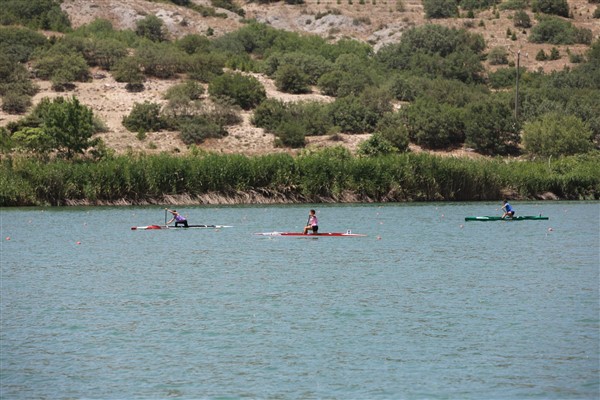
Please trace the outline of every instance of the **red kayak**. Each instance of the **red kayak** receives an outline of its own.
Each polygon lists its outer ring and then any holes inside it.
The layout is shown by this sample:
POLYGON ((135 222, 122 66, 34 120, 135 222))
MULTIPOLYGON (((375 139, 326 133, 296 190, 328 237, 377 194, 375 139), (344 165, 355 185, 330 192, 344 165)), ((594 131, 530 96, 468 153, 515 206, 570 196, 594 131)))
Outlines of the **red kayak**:
POLYGON ((298 237, 304 237, 308 238, 315 237, 363 237, 368 236, 364 234, 360 234, 352 233, 350 230, 346 232, 333 232, 315 233, 311 233, 305 234, 297 232, 273 232, 255 233, 255 235, 266 236, 275 236, 298 237))
POLYGON ((180 226, 152 225, 147 226, 137 226, 131 227, 131 230, 155 230, 178 229, 214 229, 227 228, 232 226, 220 225, 188 225, 188 227, 180 226))

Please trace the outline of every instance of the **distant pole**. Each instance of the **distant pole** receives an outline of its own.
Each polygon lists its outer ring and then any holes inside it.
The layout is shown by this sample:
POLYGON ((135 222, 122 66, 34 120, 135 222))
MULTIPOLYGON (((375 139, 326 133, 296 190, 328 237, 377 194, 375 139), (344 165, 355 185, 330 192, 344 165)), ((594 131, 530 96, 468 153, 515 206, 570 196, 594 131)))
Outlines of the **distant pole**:
POLYGON ((520 51, 519 49, 517 53, 516 74, 516 82, 515 103, 515 121, 519 120, 518 119, 518 105, 519 85, 519 77, 520 57, 520 51))

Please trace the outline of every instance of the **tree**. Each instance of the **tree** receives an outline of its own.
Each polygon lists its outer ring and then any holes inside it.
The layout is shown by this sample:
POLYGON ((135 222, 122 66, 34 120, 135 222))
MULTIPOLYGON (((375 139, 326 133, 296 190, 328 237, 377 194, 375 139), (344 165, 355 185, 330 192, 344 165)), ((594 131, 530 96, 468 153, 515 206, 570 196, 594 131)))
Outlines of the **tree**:
POLYGON ((165 127, 165 122, 160 115, 161 107, 159 104, 146 101, 143 103, 135 103, 133 108, 129 115, 124 117, 122 123, 130 132, 140 132, 159 131, 165 127))
POLYGON ((144 86, 143 83, 145 79, 144 74, 140 71, 139 60, 135 57, 125 57, 117 62, 112 71, 112 75, 117 82, 127 82, 126 88, 128 91, 135 92, 143 90, 144 86))
POLYGON ((499 46, 492 48, 488 56, 489 63, 492 65, 504 65, 508 64, 508 55, 507 51, 504 47, 500 46, 499 46))
POLYGON ((94 132, 93 113, 91 109, 81 104, 77 98, 73 96, 70 100, 60 97, 53 99, 44 98, 35 108, 18 130, 17 141, 32 150, 44 153, 55 150, 61 155, 70 158, 77 154, 81 154, 91 147, 97 146, 99 139, 91 139, 94 132))
POLYGON ((592 138, 592 132, 586 124, 580 119, 575 116, 563 114, 562 112, 553 112, 544 115, 539 118, 525 124, 523 130, 523 143, 526 150, 529 154, 545 157, 553 156, 555 157, 585 153, 593 149, 592 138))

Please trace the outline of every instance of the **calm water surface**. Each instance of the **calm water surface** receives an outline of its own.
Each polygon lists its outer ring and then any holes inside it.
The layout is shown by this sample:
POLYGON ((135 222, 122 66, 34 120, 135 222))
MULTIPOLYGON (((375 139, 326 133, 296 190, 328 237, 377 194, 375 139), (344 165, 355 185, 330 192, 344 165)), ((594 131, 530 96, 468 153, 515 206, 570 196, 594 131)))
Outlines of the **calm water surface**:
POLYGON ((157 207, 1 209, 1 263, 0 398, 5 399, 238 399, 243 398, 306 399, 598 399, 600 395, 599 368, 599 287, 600 203, 577 202, 513 203, 519 214, 547 214, 549 221, 499 222, 463 222, 466 215, 497 215, 497 203, 366 205, 334 206, 316 205, 321 231, 351 231, 369 235, 364 238, 272 238, 255 236, 254 232, 301 230, 311 206, 189 207, 180 210, 191 222, 234 225, 222 230, 131 231, 130 226, 164 223, 164 209, 157 207))

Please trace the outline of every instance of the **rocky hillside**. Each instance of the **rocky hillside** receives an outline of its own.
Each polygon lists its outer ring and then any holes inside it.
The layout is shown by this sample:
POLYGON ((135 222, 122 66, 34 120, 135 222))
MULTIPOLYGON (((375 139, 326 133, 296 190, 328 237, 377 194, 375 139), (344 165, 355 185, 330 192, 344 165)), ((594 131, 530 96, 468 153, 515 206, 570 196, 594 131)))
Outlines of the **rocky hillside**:
MULTIPOLYGON (((284 2, 269 4, 237 2, 245 10, 245 19, 255 19, 279 29, 319 35, 332 41, 347 37, 370 43, 376 50, 385 44, 399 41, 405 29, 431 22, 455 28, 465 28, 484 37, 489 49, 498 46, 506 47, 514 55, 518 49, 521 53, 521 65, 530 70, 560 70, 571 65, 567 56, 555 61, 535 61, 535 55, 541 48, 548 52, 553 45, 528 43, 529 29, 515 32, 516 38, 507 37, 507 29, 515 30, 512 19, 513 11, 500 11, 496 15, 490 10, 477 13, 473 19, 461 18, 426 20, 421 0, 307 0, 301 5, 289 5, 284 2)), ((109 73, 94 70, 93 81, 86 83, 78 83, 73 93, 107 124, 109 131, 101 136, 108 146, 118 151, 141 150, 148 152, 168 151, 183 152, 188 151, 175 132, 149 133, 142 142, 120 124, 123 116, 128 114, 135 103, 146 101, 163 103, 162 94, 178 80, 163 81, 154 79, 147 82, 143 93, 131 93, 125 90, 124 85, 113 80, 109 73)), ((210 29, 216 37, 244 26, 244 19, 233 12, 219 9, 226 17, 204 17, 198 12, 166 2, 141 0, 64 0, 62 6, 75 28, 99 18, 110 20, 116 29, 134 29, 137 21, 148 15, 155 15, 163 21, 172 39, 191 33, 205 34, 210 29)), ((230 129, 227 138, 210 140, 201 145, 208 150, 252 154, 286 150, 273 147, 273 136, 249 124, 250 113, 243 113, 244 122, 230 129)), ((575 27, 592 29, 594 39, 600 35, 600 24, 592 15, 597 5, 584 0, 568 0, 575 27)), ((257 76, 265 86, 268 96, 290 101, 316 98, 326 101, 331 100, 317 92, 306 95, 291 95, 278 92, 270 80, 262 76, 257 76)), ((65 95, 51 90, 49 82, 38 81, 41 90, 33 99, 35 103, 44 97, 53 97, 65 95)), ((342 142, 352 149, 368 135, 340 135, 342 142)), ((586 52, 586 45, 555 46, 565 55, 568 48, 571 53, 580 54, 586 52)), ((309 142, 316 145, 340 144, 340 142, 329 143, 325 137, 312 137, 309 142)), ((0 121, 2 126, 19 116, 1 114, 0 121)), ((196 4, 211 7, 209 0, 191 0, 196 4)))

